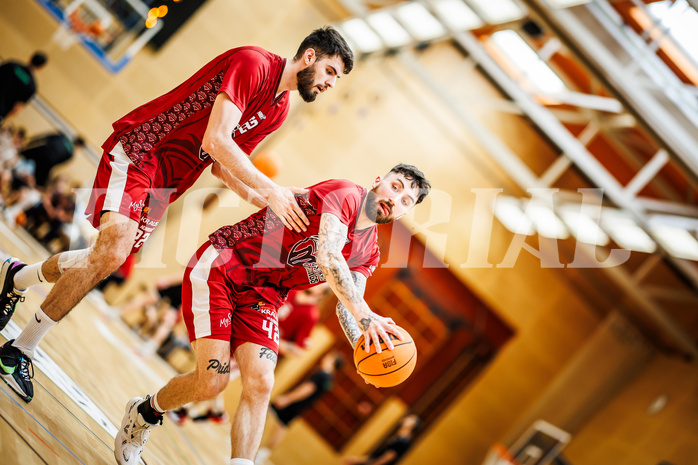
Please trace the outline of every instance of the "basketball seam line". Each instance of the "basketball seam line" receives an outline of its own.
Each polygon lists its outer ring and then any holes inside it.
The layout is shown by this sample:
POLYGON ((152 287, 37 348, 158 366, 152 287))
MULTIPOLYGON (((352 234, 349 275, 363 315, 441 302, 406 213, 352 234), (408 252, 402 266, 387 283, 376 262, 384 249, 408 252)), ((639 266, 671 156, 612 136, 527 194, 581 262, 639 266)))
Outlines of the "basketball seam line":
POLYGON ((404 364, 393 371, 385 373, 379 374, 372 374, 366 373, 360 370, 359 371, 360 374, 369 376, 374 377, 383 376, 387 375, 392 374, 400 370, 409 364, 416 355, 416 350, 415 350, 409 360, 404 364))
MULTIPOLYGON (((364 361, 376 355, 382 355, 374 351, 374 353, 370 354, 364 358, 359 360, 358 362, 359 364, 364 361)), ((405 342, 395 345, 394 344, 394 348, 399 347, 403 345, 414 344, 414 342, 412 341, 407 341, 409 342, 405 342)), ((388 351, 388 349, 385 350, 388 351)))

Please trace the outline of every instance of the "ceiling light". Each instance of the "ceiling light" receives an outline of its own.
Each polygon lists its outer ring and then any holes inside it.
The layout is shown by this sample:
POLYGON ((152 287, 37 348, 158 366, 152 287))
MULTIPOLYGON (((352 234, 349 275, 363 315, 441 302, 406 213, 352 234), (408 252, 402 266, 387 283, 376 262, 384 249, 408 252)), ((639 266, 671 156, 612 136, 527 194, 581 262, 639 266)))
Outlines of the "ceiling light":
POLYGON ((698 12, 694 9, 684 0, 677 0, 674 2, 654 2, 647 5, 651 15, 661 21, 664 30, 668 30, 669 34, 675 39, 683 50, 696 62, 698 62, 698 46, 695 39, 695 32, 698 25, 698 12))
POLYGON ((518 199, 507 197, 498 197, 495 203, 494 213, 497 218, 507 229, 513 233, 518 234, 532 235, 535 231, 533 224, 520 207, 520 203, 518 199))
POLYGON ((625 249, 647 253, 653 253, 656 249, 656 244, 643 229, 638 226, 632 219, 616 214, 609 214, 605 211, 602 220, 602 227, 613 240, 616 244, 625 249))
POLYGON ((402 22, 409 31, 417 40, 424 41, 433 39, 439 37, 444 36, 447 32, 442 24, 428 12, 426 8, 420 3, 412 2, 403 4, 396 9, 396 15, 402 22))
POLYGON ((564 8, 581 5, 582 4, 588 3, 592 0, 546 0, 549 5, 556 8, 564 8))
POLYGON ((380 36, 388 47, 397 47, 402 46, 412 41, 410 36, 391 14, 387 12, 379 12, 368 17, 367 21, 380 36))
POLYGON ((355 18, 346 21, 341 24, 340 28, 349 38, 362 52, 367 53, 381 49, 383 46, 381 39, 371 28, 366 22, 359 18, 355 18))
POLYGON ((566 239, 569 235, 567 229, 560 219, 555 214, 553 210, 539 202, 534 201, 530 201, 526 209, 526 214, 534 224, 536 229, 541 236, 558 239, 566 239))
POLYGON ((574 237, 580 242, 602 246, 609 244, 609 237, 590 216, 574 210, 565 209, 560 212, 560 215, 574 237))
POLYGON ((478 11, 482 13, 483 18, 489 23, 494 24, 499 24, 514 21, 520 19, 524 16, 524 12, 518 4, 512 0, 468 0, 472 5, 476 7, 478 11))
POLYGON ((491 39, 526 79, 528 83, 542 93, 549 94, 555 94, 568 90, 562 81, 550 68, 516 32, 512 30, 502 30, 492 34, 491 39))
POLYGON ((461 0, 433 0, 432 4, 434 8, 439 14, 444 22, 455 31, 472 30, 480 27, 485 23, 461 0))
POLYGON ((686 230, 678 228, 666 226, 656 226, 652 231, 664 249, 673 256, 680 258, 698 261, 698 242, 694 236, 686 230))

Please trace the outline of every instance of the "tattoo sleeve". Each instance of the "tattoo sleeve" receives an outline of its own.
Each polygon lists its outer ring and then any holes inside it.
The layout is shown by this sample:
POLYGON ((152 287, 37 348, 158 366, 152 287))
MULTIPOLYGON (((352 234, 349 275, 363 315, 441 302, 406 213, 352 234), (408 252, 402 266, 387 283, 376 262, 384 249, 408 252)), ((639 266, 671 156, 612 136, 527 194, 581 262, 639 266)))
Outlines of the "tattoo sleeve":
POLYGON ((326 213, 322 214, 319 231, 318 246, 316 261, 324 275, 326 280, 340 301, 337 310, 338 318, 347 337, 354 347, 361 332, 367 328, 371 321, 371 314, 366 314, 363 299, 366 278, 360 273, 352 273, 349 268, 342 254, 342 250, 346 242, 348 228, 335 215, 326 213))
MULTIPOLYGON (((354 317, 340 301, 336 307, 336 312, 340 325, 353 348, 355 347, 358 340, 362 333, 362 329, 360 329, 354 317)), ((363 295, 366 284, 366 277, 362 274, 358 272, 352 272, 352 276, 355 284, 359 292, 363 295)))

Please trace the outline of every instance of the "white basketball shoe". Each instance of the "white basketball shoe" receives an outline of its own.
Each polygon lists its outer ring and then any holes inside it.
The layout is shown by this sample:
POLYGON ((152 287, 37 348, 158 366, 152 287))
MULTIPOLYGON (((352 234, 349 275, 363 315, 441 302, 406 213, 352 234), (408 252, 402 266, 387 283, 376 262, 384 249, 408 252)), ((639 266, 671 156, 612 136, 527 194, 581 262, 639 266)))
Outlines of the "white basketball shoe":
POLYGON ((149 402, 150 396, 144 398, 137 397, 130 400, 127 404, 125 410, 125 415, 122 421, 121 427, 115 438, 115 444, 114 453, 117 463, 121 465, 135 465, 139 462, 144 446, 147 441, 152 428, 161 424, 162 418, 159 423, 154 424, 148 423, 138 411, 138 406, 145 402, 149 402))

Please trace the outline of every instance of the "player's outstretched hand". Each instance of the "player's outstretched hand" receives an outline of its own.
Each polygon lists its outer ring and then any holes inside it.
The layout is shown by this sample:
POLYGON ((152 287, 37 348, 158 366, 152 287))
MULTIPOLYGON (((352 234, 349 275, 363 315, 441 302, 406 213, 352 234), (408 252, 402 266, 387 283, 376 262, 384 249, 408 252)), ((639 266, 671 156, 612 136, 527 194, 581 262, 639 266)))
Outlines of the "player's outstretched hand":
POLYGON ((382 353, 381 342, 383 340, 389 350, 393 350, 394 346, 392 340, 388 335, 388 333, 395 335, 399 340, 403 340, 403 336, 396 327, 394 321, 390 318, 383 317, 372 312, 370 318, 370 323, 366 326, 366 319, 362 319, 362 326, 364 326, 364 332, 365 348, 367 353, 370 352, 370 347, 373 343, 377 353, 382 353))
POLYGON ((295 194, 304 194, 309 191, 303 188, 278 186, 272 190, 267 198, 268 206, 281 220, 284 226, 297 232, 306 231, 309 221, 304 213, 296 201, 295 194))

